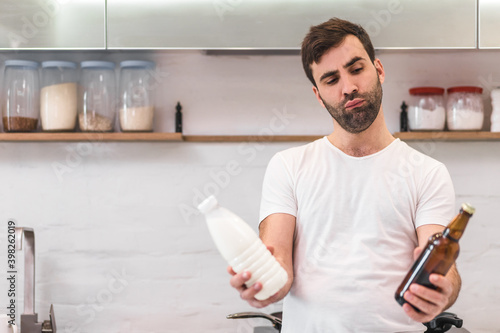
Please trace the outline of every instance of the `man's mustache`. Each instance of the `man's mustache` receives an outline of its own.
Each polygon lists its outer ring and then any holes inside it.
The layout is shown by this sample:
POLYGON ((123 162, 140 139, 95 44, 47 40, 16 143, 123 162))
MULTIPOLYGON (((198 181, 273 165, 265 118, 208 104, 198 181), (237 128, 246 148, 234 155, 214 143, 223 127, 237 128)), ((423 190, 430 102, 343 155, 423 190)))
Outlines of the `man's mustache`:
POLYGON ((353 99, 362 97, 362 94, 359 94, 358 92, 355 92, 351 93, 344 98, 342 105, 344 105, 349 101, 353 100, 353 99))

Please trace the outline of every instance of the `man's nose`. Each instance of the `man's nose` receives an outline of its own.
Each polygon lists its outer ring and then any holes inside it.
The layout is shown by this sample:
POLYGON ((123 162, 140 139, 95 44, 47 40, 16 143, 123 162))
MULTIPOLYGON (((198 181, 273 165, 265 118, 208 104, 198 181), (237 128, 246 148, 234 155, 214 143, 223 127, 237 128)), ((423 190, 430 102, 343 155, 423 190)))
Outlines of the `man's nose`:
POLYGON ((348 77, 346 78, 344 78, 343 83, 342 90, 343 88, 343 94, 345 97, 356 92, 358 92, 358 88, 357 85, 353 79, 348 77))

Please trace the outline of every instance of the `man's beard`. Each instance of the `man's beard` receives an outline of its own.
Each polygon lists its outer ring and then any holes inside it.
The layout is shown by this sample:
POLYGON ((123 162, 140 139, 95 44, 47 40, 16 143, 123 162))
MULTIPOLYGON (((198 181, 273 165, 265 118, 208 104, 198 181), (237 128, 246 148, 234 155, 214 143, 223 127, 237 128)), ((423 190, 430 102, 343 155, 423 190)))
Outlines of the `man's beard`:
POLYGON ((378 115, 382 100, 382 89, 379 77, 377 76, 377 82, 373 89, 366 93, 362 94, 355 92, 350 94, 344 98, 344 100, 335 106, 326 103, 320 95, 320 97, 328 111, 343 129, 350 133, 356 134, 362 132, 371 126, 378 115), (364 104, 351 110, 345 110, 345 103, 356 98, 360 98, 364 100, 364 104))

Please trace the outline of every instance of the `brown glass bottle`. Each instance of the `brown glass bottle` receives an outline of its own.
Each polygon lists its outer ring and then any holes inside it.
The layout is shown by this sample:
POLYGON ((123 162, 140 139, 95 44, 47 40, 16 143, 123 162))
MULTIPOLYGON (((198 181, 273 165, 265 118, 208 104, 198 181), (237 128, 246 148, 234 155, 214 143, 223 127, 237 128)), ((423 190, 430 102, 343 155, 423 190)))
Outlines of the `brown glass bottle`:
POLYGON ((437 233, 430 237, 427 245, 418 258, 398 288, 395 294, 396 301, 402 306, 406 301, 403 296, 413 282, 430 288, 437 289, 434 285, 430 283, 429 278, 430 274, 435 273, 445 275, 454 263, 459 253, 459 240, 462 236, 469 219, 473 214, 475 210, 471 205, 464 203, 461 207, 459 214, 454 218, 442 233, 437 233))

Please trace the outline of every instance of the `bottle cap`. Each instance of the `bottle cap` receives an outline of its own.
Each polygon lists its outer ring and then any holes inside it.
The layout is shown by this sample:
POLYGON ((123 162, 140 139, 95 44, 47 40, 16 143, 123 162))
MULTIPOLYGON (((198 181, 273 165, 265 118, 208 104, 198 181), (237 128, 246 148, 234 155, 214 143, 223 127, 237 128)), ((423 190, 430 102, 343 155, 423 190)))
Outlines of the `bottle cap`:
POLYGON ((404 102, 406 101, 403 101, 401 106, 401 110, 403 111, 407 111, 408 107, 406 103, 404 102))
POLYGON ((205 214, 209 212, 214 208, 216 207, 218 203, 216 199, 213 195, 211 195, 200 204, 199 204, 197 208, 201 213, 205 214))
POLYGON ((462 210, 466 212, 471 215, 475 213, 475 208, 471 205, 468 203, 463 203, 461 206, 462 210))

